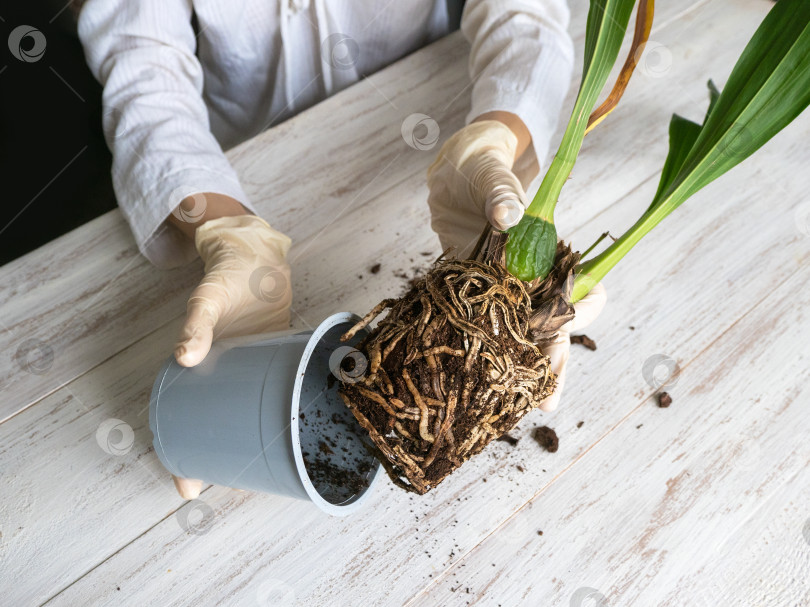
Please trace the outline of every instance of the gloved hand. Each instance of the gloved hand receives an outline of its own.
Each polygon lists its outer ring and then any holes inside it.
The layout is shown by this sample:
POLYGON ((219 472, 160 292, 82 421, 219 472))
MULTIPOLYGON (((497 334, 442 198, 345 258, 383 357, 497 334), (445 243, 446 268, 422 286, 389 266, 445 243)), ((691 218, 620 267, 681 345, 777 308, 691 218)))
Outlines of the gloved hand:
POLYGON ((195 230, 195 245, 205 265, 205 275, 188 300, 186 321, 175 349, 175 357, 180 365, 190 367, 200 363, 210 350, 214 333, 220 338, 285 329, 289 327, 292 295, 289 265, 286 256, 291 244, 289 237, 274 229, 263 219, 255 215, 246 214, 219 218, 208 221, 195 230))
MULTIPOLYGON (((289 328, 292 294, 290 272, 286 257, 291 244, 289 237, 274 229, 263 219, 255 215, 245 214, 209 220, 195 230, 195 245, 204 263, 205 276, 188 299, 186 320, 174 352, 177 361, 181 366, 192 367, 202 361, 210 350, 213 338, 228 337, 289 328)), ((185 479, 173 476, 176 488, 183 498, 193 499, 199 495, 203 482, 195 479, 185 479)))
POLYGON ((519 180, 512 171, 519 139, 506 124, 497 120, 483 120, 471 123, 457 132, 442 146, 436 159, 428 169, 429 205, 431 212, 431 226, 438 235, 443 248, 456 247, 456 256, 465 257, 470 253, 488 220, 495 228, 503 230, 519 222, 528 203, 526 195, 519 180))
POLYGON ((603 309, 606 302, 606 291, 601 283, 597 283, 588 294, 574 305, 575 317, 561 327, 554 342, 543 348, 543 353, 549 356, 551 369, 557 376, 557 386, 553 394, 549 396, 540 403, 539 408, 544 411, 552 411, 557 408, 565 382, 567 362, 569 357, 571 341, 570 334, 583 329, 593 322, 603 309))

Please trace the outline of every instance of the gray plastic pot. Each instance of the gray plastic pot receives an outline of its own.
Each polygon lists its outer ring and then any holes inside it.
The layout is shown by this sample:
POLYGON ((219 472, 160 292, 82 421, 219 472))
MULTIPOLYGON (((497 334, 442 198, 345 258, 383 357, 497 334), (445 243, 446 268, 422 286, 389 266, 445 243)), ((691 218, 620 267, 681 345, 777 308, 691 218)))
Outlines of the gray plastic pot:
POLYGON ((155 451, 164 467, 175 476, 200 479, 213 484, 277 494, 311 501, 330 515, 347 515, 358 509, 369 496, 381 466, 362 445, 370 441, 337 394, 338 378, 349 381, 365 372, 365 359, 353 346, 364 336, 362 332, 349 342, 341 343, 338 338, 360 318, 350 313, 338 313, 327 318, 313 331, 291 331, 216 342, 205 360, 193 369, 179 366, 172 355, 162 367, 152 389, 149 418, 155 451), (351 361, 354 367, 346 372, 346 361, 351 361))

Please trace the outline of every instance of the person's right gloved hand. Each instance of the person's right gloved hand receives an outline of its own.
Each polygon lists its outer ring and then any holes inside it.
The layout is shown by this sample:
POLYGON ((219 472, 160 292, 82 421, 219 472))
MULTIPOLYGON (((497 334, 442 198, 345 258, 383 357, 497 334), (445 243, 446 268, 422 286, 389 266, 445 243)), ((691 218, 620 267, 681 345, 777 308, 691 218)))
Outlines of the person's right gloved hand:
POLYGON ((605 305, 607 297, 605 288, 601 283, 597 283, 586 296, 574 304, 575 315, 573 319, 563 325, 558 331, 557 336, 553 342, 543 347, 542 352, 549 357, 551 370, 557 375, 556 387, 553 393, 538 404, 540 409, 547 412, 555 410, 560 401, 566 378, 567 363, 569 358, 571 342, 570 336, 572 332, 579 331, 587 327, 598 317, 605 305))
MULTIPOLYGON (((205 265, 203 279, 191 294, 187 304, 187 317, 174 351, 177 362, 182 366, 191 367, 201 362, 209 352, 213 339, 287 329, 289 325, 292 295, 290 269, 286 259, 291 243, 290 238, 273 228, 263 219, 255 215, 245 214, 208 220, 197 228, 194 237, 196 247, 205 265)), ((195 499, 201 491, 203 481, 172 476, 179 494, 186 499, 195 499)))
POLYGON ((488 221, 497 229, 504 230, 518 223, 528 203, 526 194, 519 180, 512 170, 519 147, 518 137, 509 126, 499 120, 484 120, 473 122, 459 130, 445 142, 432 165, 428 169, 429 205, 431 213, 431 226, 438 236, 443 249, 453 247, 457 256, 464 257, 469 253, 488 221))

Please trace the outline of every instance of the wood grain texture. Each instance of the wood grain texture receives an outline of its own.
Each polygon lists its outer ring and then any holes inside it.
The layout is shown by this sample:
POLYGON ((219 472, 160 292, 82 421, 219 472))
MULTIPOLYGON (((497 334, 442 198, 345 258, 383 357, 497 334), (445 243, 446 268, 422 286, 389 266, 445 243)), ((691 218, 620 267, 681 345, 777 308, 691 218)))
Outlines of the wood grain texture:
MULTIPOLYGON (((521 424, 517 448, 497 442, 429 495, 416 499, 385 483, 364 512, 348 519, 327 519, 308 503, 219 487, 206 488, 199 502, 183 503, 153 452, 145 407, 152 380, 177 331, 185 293, 175 272, 157 273, 139 259, 106 289, 92 274, 106 271, 100 262, 75 282, 58 255, 44 247, 21 263, 18 292, 0 303, 19 317, 13 334, 25 336, 41 324, 97 321, 104 327, 75 329, 56 375, 17 378, 8 393, 37 403, 0 425, 0 468, 8 485, 0 502, 0 580, 16 580, 3 596, 13 604, 195 604, 258 605, 435 604, 568 604, 573 591, 590 585, 608 596, 610 604, 700 604, 678 584, 745 588, 730 596, 755 605, 764 588, 781 605, 800 597, 808 553, 800 537, 778 523, 801 526, 807 447, 791 445, 787 433, 807 431, 797 414, 806 398, 806 352, 795 348, 808 337, 790 328, 802 325, 806 297, 790 297, 790 284, 805 279, 810 240, 797 223, 810 181, 805 171, 810 121, 805 116, 736 172, 706 189, 661 226, 606 279, 610 304, 588 332, 600 346, 596 352, 574 349, 563 404, 555 414, 535 413, 521 424), (642 365, 657 353, 673 357, 685 372, 670 390, 676 401, 667 411, 654 409, 642 365), (108 419, 120 419, 132 430, 132 447, 120 456, 105 452, 96 435, 108 419), (545 423, 557 428, 561 450, 548 455, 529 439, 531 426, 545 423), (774 449, 748 462, 746 471, 723 469, 753 444, 774 449), (63 284, 75 302, 99 301, 77 316, 54 296, 63 284), (129 270, 149 296, 129 309, 119 309, 132 287, 129 270), (182 526, 202 514, 207 504, 203 534, 188 533, 182 526), (693 486, 685 474, 668 495, 668 481, 687 471, 705 484, 693 486), (778 575, 759 583, 749 573, 759 566, 778 575), (708 558, 700 549, 718 545, 722 557, 708 558), (755 323, 775 314, 772 333, 755 323), (161 294, 157 274, 173 277, 161 294), (19 292, 35 289, 34 295, 18 304, 19 292), (748 405, 738 416, 734 397, 748 405), (722 558, 722 578, 711 573, 722 558), (793 389, 796 402, 782 407, 793 389)), ((277 226, 293 236, 296 325, 312 325, 336 309, 363 310, 403 285, 396 273, 424 265, 437 250, 425 207, 424 170, 434 154, 410 149, 398 133, 402 118, 416 110, 438 118, 444 138, 462 123, 466 105, 465 44, 451 36, 230 152, 231 157, 261 208, 273 208, 282 194, 294 210, 278 215, 277 226), (308 171, 299 160, 305 150, 322 173, 308 171), (383 270, 371 276, 367 268, 381 259, 383 270)), ((672 52, 671 68, 662 76, 632 81, 623 105, 590 137, 558 211, 562 233, 583 247, 607 227, 618 232, 650 201, 665 151, 663 135, 671 110, 696 118, 705 110, 705 79, 722 78, 769 5, 762 0, 720 1, 672 12, 652 35, 672 52)), ((97 220, 95 236, 108 251, 126 251, 126 228, 111 214, 97 220)), ((94 254, 87 232, 68 235, 75 265, 94 254)), ((582 2, 574 4, 573 28, 583 28, 582 2)))

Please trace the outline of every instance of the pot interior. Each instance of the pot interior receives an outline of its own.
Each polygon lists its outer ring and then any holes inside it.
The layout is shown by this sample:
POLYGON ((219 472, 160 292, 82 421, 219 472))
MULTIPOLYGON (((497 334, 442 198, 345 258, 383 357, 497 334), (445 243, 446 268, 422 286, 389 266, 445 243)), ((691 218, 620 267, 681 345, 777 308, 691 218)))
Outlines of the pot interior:
POLYGON ((314 348, 307 364, 302 382, 298 409, 300 446, 307 474, 318 494, 326 501, 334 505, 346 504, 354 501, 367 490, 379 468, 379 463, 369 452, 365 445, 372 446, 367 432, 359 425, 338 394, 340 381, 353 381, 363 376, 367 366, 366 358, 352 346, 361 340, 365 333, 358 334, 350 342, 340 342, 339 337, 353 325, 344 321, 326 330, 314 348))

